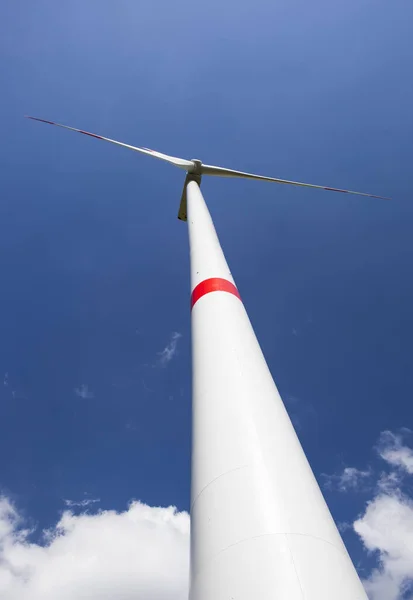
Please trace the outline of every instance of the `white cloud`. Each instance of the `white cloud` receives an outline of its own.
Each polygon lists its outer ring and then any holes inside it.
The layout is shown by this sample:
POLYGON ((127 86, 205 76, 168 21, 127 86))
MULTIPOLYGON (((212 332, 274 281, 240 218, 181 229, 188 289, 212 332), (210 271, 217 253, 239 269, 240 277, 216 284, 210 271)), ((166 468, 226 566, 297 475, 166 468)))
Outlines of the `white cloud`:
POLYGON ((159 362, 162 366, 166 366, 174 357, 177 351, 177 347, 178 341, 183 335, 177 332, 173 332, 170 341, 167 345, 162 351, 158 353, 159 357, 159 362))
MULTIPOLYGON (((399 493, 393 493, 392 495, 380 494, 369 503, 363 516, 354 523, 354 528, 367 550, 378 553, 378 568, 374 569, 370 576, 364 583, 367 592, 372 600, 397 600, 402 599, 407 588, 412 584, 413 576, 413 501, 399 493)), ((409 598, 413 598, 413 594, 409 598)))
POLYGON ((89 499, 85 499, 78 501, 74 501, 69 499, 65 499, 64 502, 66 506, 71 507, 82 507, 82 508, 90 505, 96 503, 100 502, 99 498, 95 499, 91 498, 89 499))
POLYGON ((77 388, 74 389, 75 394, 83 399, 89 399, 94 398, 94 394, 89 388, 87 384, 83 384, 77 388))
POLYGON ((173 508, 155 508, 134 501, 125 512, 102 511, 95 515, 83 514, 76 516, 70 511, 65 511, 56 526, 44 533, 44 545, 30 542, 30 532, 22 528, 22 521, 16 510, 5 497, 0 502, 0 599, 6 600, 91 600, 186 600, 188 592, 189 552, 189 515, 184 512, 179 513, 173 508))
MULTIPOLYGON (((378 565, 364 582, 365 587, 371 600, 413 600, 413 500, 401 491, 413 471, 413 449, 403 444, 403 435, 385 431, 380 436, 378 445, 376 449, 380 457, 390 466, 390 470, 381 472, 378 476, 373 499, 369 501, 363 515, 354 522, 353 527, 367 551, 376 555, 378 565)), ((410 433, 407 429, 403 433, 410 433)))
POLYGON ((406 470, 408 474, 413 474, 413 449, 403 444, 403 438, 400 434, 397 435, 389 431, 383 431, 379 439, 378 450, 379 454, 385 461, 394 466, 406 470))
MULTIPOLYGON (((405 439, 413 433, 407 429, 403 429, 397 434, 390 431, 382 432, 375 450, 380 458, 386 462, 385 469, 378 472, 371 469, 361 470, 349 466, 339 475, 322 475, 326 480, 326 487, 331 490, 372 492, 372 497, 361 515, 352 525, 368 553, 376 559, 376 566, 363 582, 370 600, 413 600, 413 499, 405 493, 409 490, 413 473, 413 449, 405 443, 405 439)), ((339 528, 343 533, 349 528, 347 523, 339 523, 339 528)))
POLYGON ((369 470, 362 471, 353 467, 346 467, 341 474, 337 475, 338 474, 331 475, 323 474, 323 478, 325 479, 325 487, 330 490, 337 490, 341 492, 356 491, 360 491, 360 489, 365 489, 366 482, 371 476, 371 471, 369 470))

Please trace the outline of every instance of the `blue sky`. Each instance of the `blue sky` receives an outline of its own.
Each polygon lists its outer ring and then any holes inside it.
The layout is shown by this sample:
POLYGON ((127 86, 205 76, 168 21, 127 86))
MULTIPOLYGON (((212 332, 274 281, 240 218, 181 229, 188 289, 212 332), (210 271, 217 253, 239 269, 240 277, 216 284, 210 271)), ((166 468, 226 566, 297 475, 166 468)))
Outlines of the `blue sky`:
MULTIPOLYGON (((0 488, 4 496, 34 529, 31 540, 42 544, 42 529, 54 527, 69 500, 101 499, 87 507, 90 516, 104 509, 123 513, 134 498, 152 507, 175 505, 181 512, 189 509, 190 423, 190 339, 188 242, 186 226, 176 218, 183 181, 182 173, 151 159, 82 136, 22 119, 26 113, 183 157, 274 176, 392 196, 389 202, 246 181, 207 180, 202 184, 224 251, 271 369, 317 477, 324 486, 323 473, 339 477, 344 468, 372 469, 375 482, 384 468, 400 470, 404 466, 381 458, 375 447, 382 431, 413 428, 412 391, 413 285, 411 275, 413 255, 412 157, 413 53, 411 40, 412 2, 349 0, 345 3, 259 0, 254 3, 193 2, 80 0, 69 2, 10 0, 0 6, 0 80, 2 84, 0 242, 2 293, 0 297, 0 374, 5 379, 0 391, 0 488), (167 362, 161 354, 175 335, 176 348, 167 362)), ((379 494, 372 483, 367 489, 341 493, 334 484, 324 492, 337 523, 352 523, 379 494)), ((350 526, 342 535, 363 577, 368 577, 381 550, 370 556, 350 526)), ((405 467, 398 489, 407 503, 409 470, 405 467)), ((405 431, 396 448, 412 448, 405 431)), ((394 600, 400 588, 381 597, 373 592, 378 600, 394 600)))

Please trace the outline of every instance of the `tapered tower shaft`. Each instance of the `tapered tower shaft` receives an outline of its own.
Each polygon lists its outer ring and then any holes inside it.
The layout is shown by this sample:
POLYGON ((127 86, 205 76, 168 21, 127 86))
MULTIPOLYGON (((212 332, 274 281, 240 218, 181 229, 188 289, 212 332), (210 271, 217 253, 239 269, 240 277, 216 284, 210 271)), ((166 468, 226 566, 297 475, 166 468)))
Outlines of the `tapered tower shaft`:
POLYGON ((225 259, 209 213, 197 183, 191 180, 186 187, 191 261, 193 384, 193 432, 191 510, 191 577, 190 600, 368 600, 366 595, 307 460, 267 365, 225 259))

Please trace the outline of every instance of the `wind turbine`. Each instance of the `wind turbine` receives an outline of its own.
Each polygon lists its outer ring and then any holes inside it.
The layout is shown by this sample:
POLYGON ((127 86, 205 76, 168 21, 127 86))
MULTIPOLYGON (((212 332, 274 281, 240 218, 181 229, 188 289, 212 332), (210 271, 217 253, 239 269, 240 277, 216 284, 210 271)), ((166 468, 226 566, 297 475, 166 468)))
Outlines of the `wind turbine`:
POLYGON ((366 594, 338 531, 299 441, 267 365, 223 253, 210 215, 199 187, 203 175, 246 178, 381 198, 374 195, 256 175, 204 164, 198 160, 187 160, 126 144, 88 132, 49 121, 27 117, 62 127, 161 159, 187 171, 178 216, 182 221, 188 220, 191 263, 191 301, 193 384, 193 434, 191 496, 191 567, 190 600, 367 600, 366 594))

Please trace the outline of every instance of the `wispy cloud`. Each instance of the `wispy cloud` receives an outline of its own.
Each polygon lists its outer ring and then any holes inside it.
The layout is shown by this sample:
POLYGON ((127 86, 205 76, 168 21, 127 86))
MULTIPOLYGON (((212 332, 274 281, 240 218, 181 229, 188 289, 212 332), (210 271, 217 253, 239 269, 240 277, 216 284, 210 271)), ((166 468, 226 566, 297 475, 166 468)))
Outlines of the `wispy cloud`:
POLYGON ((94 394, 92 390, 90 390, 87 384, 81 384, 80 386, 74 389, 75 394, 79 397, 83 399, 89 399, 94 398, 94 394))
POLYGON ((350 529, 352 529, 352 524, 344 521, 342 522, 338 522, 337 525, 338 530, 342 533, 343 533, 349 530, 350 529))
POLYGON ((363 471, 353 467, 346 467, 341 474, 336 474, 330 475, 326 474, 322 474, 322 476, 325 481, 324 487, 329 490, 336 490, 340 492, 359 491, 364 490, 368 481, 372 474, 370 470, 365 470, 363 471))
POLYGON ((403 474, 399 471, 382 472, 379 477, 377 481, 377 493, 384 493, 388 494, 397 493, 401 486, 403 482, 403 474))
POLYGON ((176 354, 177 351, 178 341, 182 336, 182 334, 178 332, 173 332, 170 341, 162 351, 158 353, 159 359, 159 364, 164 367, 165 367, 169 364, 176 354))
POLYGON ((3 378, 3 387, 8 388, 8 392, 13 400, 25 400, 26 396, 24 392, 18 387, 17 386, 17 390, 11 381, 10 382, 10 377, 8 372, 5 372, 3 378))
POLYGON ((147 386, 143 378, 142 379, 142 384, 145 390, 152 393, 154 392, 154 390, 147 386))
MULTIPOLYGON (((405 470, 408 474, 413 474, 413 449, 403 444, 403 436, 400 434, 395 434, 390 431, 383 431, 380 436, 377 451, 382 458, 391 465, 405 470)), ((404 429, 403 433, 411 433, 410 430, 404 429)))
POLYGON ((91 498, 89 499, 85 499, 78 501, 67 499, 64 500, 65 505, 69 507, 81 507, 83 508, 88 506, 92 504, 100 502, 100 498, 96 498, 96 499, 91 498))
POLYGON ((413 448, 408 446, 403 442, 404 436, 413 434, 411 431, 405 428, 401 432, 396 434, 390 431, 385 431, 380 434, 378 442, 374 449, 378 456, 386 462, 393 469, 379 472, 375 471, 370 467, 363 470, 352 467, 347 467, 339 474, 327 475, 329 474, 321 474, 324 480, 326 489, 343 492, 352 491, 366 491, 375 489, 377 493, 391 493, 399 490, 406 476, 413 474, 413 448))

